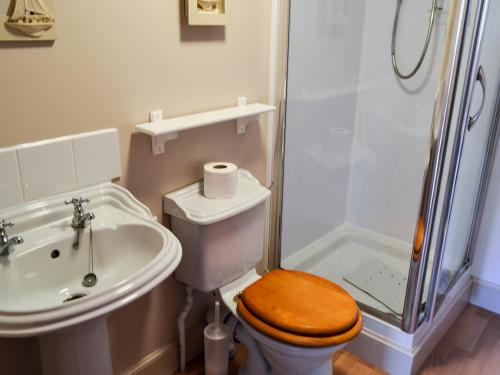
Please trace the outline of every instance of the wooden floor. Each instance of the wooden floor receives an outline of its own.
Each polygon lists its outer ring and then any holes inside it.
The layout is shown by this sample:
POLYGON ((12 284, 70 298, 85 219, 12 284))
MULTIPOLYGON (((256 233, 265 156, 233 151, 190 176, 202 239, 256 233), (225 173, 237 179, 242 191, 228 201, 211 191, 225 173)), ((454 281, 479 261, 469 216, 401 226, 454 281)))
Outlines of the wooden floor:
POLYGON ((333 357, 333 374, 336 375, 386 375, 387 373, 364 361, 345 351, 337 352, 333 357))
MULTIPOLYGON (((500 375, 500 316, 472 305, 469 305, 454 325, 441 341, 418 373, 420 375, 500 375)), ((333 371, 335 375, 386 375, 387 373, 363 361, 347 352, 342 351, 333 356, 333 371)), ((203 364, 202 359, 194 362, 184 374, 203 375, 203 364)), ((232 363, 229 374, 237 374, 238 364, 245 360, 245 353, 241 352, 232 363)))
MULTIPOLYGON (((378 369, 347 352, 343 351, 335 354, 333 358, 333 371, 335 375, 387 375, 387 373, 378 369)), ((203 362, 203 358, 201 357, 188 365, 185 372, 176 374, 177 375, 204 375, 203 362)), ((237 375, 240 365, 246 360, 246 350, 244 349, 238 352, 234 359, 230 363, 228 375, 237 375)))
POLYGON ((500 375, 500 316, 470 304, 464 311, 461 316, 435 349, 419 373, 419 375, 500 375))

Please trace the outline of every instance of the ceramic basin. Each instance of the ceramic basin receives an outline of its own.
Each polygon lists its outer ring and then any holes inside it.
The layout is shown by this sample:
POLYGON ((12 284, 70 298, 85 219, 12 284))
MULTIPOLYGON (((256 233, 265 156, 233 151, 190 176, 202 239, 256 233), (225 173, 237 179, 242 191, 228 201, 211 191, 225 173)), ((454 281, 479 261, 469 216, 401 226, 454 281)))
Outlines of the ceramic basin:
POLYGON ((49 199, 7 209, 0 210, 0 217, 16 222, 16 226, 9 231, 12 235, 21 235, 25 243, 16 246, 15 252, 6 257, 0 257, 0 336, 14 337, 39 335, 75 325, 100 317, 132 301, 151 290, 174 271, 181 259, 181 247, 175 236, 157 222, 148 209, 140 203, 126 190, 113 184, 109 183, 95 187, 56 196, 49 199), (97 276, 96 286, 86 287, 82 284, 83 277, 90 271, 90 227, 85 228, 81 233, 79 249, 72 249, 77 231, 71 227, 72 208, 64 205, 64 200, 75 196, 89 197, 92 201, 85 207, 86 211, 94 213, 95 217, 92 221, 93 271, 97 276))

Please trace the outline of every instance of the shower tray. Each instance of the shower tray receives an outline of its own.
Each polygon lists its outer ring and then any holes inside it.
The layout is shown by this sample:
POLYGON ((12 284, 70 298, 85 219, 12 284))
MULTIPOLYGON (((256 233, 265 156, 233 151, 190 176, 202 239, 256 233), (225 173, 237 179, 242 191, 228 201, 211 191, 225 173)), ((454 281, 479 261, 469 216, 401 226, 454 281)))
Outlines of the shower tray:
POLYGON ((407 279, 405 275, 393 267, 373 257, 359 266, 353 271, 343 276, 343 279, 353 286, 367 294, 381 303, 397 316, 401 317, 404 303, 407 279))

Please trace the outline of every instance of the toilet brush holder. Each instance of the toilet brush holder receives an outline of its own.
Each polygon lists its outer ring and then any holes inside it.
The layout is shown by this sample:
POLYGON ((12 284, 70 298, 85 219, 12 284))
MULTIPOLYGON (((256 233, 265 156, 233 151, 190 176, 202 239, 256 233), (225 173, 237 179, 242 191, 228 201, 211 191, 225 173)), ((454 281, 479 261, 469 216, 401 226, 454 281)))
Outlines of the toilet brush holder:
POLYGON ((220 304, 217 300, 215 303, 215 313, 214 322, 207 325, 204 330, 204 343, 205 365, 205 375, 228 375, 229 349, 229 333, 227 328, 220 320, 220 304))

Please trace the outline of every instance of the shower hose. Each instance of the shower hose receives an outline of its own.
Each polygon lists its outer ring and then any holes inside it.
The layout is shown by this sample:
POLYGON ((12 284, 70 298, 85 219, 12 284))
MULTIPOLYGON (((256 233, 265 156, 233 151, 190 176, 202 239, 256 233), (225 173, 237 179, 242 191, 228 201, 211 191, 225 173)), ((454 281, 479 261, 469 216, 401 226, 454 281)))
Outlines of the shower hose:
POLYGON ((414 76, 419 70, 423 62, 429 47, 430 41, 432 35, 436 13, 438 9, 437 0, 432 0, 432 9, 430 14, 429 21, 426 38, 422 52, 418 61, 414 68, 407 74, 402 73, 399 68, 396 57, 396 38, 401 7, 403 0, 397 0, 396 8, 393 25, 392 36, 391 50, 392 62, 393 67, 396 74, 400 79, 408 79, 414 76))

